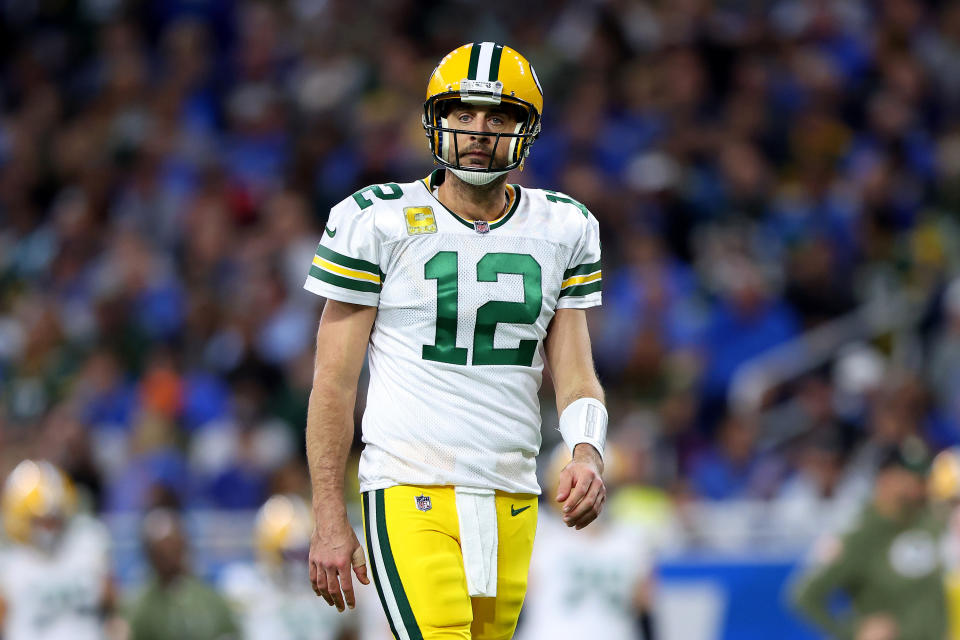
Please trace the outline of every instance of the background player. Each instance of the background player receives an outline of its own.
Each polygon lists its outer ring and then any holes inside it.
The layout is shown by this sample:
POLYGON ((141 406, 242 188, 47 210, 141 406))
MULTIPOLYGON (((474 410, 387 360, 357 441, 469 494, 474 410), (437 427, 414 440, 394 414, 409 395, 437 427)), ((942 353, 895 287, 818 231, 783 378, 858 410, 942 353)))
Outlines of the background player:
POLYGON ((106 528, 93 518, 76 512, 76 499, 72 485, 63 473, 49 462, 25 460, 18 464, 8 477, 3 489, 2 502, 3 525, 10 545, 0 549, 0 634, 4 640, 85 640, 106 638, 105 622, 114 607, 115 593, 111 577, 109 552, 110 540, 106 528))
POLYGON ((343 501, 344 466, 351 439, 357 380, 369 342, 370 383, 363 423, 364 450, 360 467, 370 568, 397 638, 511 638, 524 597, 537 511, 535 461, 540 442, 539 388, 544 364, 550 363, 563 435, 574 459, 561 473, 556 498, 563 503, 565 524, 581 529, 598 516, 606 494, 600 475, 607 417, 593 365, 584 309, 600 304, 600 251, 597 221, 583 205, 562 194, 505 184, 508 171, 521 166, 540 128, 544 96, 528 60, 508 47, 489 42, 464 45, 444 57, 429 79, 423 122, 435 160, 445 168, 415 183, 377 185, 362 189, 333 208, 304 287, 328 298, 317 335, 317 356, 306 431, 317 529, 311 546, 310 571, 317 593, 339 609, 354 605, 351 565, 362 583, 368 581, 364 555, 346 517, 343 501))
MULTIPOLYGON (((524 640, 555 639, 578 639, 586 637, 653 640, 652 623, 644 630, 639 622, 651 608, 653 591, 653 555, 651 546, 640 527, 613 521, 611 512, 604 513, 584 534, 574 534, 562 525, 562 515, 556 502, 548 501, 552 508, 539 515, 536 545, 532 556, 530 575, 531 591, 525 603, 518 637, 524 640)), ((545 479, 549 487, 557 482, 560 471, 570 460, 569 452, 561 445, 553 452, 545 479)), ((617 450, 608 444, 606 454, 608 462, 606 473, 608 490, 614 493, 619 458, 617 450)))
POLYGON ((354 615, 338 616, 327 607, 318 606, 315 596, 306 583, 306 560, 314 521, 308 506, 298 495, 273 495, 257 512, 254 534, 257 561, 255 565, 234 565, 226 569, 221 579, 221 587, 238 612, 244 637, 250 640, 357 640, 354 615))
POLYGON ((960 640, 960 449, 954 447, 941 451, 932 462, 928 487, 933 504, 945 521, 946 527, 943 541, 945 585, 949 631, 951 640, 960 640))

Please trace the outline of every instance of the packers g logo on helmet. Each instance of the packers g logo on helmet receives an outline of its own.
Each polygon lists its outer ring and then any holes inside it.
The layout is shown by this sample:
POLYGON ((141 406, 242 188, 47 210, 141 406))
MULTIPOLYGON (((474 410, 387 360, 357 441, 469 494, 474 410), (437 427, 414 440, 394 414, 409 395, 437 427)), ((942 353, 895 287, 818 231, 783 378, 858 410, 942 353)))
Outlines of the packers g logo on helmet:
POLYGON ((543 106, 543 92, 533 67, 523 56, 510 47, 490 42, 466 44, 447 54, 434 69, 428 83, 422 121, 434 159, 439 164, 461 172, 490 173, 495 171, 498 175, 521 166, 539 132, 543 106), (514 132, 493 134, 486 132, 456 130, 447 126, 445 103, 456 100, 469 104, 488 105, 511 105, 523 112, 514 132), (460 166, 456 149, 456 133, 495 137, 490 167, 484 168, 460 166), (491 163, 502 138, 509 146, 508 165, 494 169, 491 163))
POLYGON ((2 503, 3 524, 7 535, 11 540, 22 544, 35 543, 34 521, 41 518, 65 520, 72 515, 75 507, 75 493, 69 479, 54 465, 45 461, 24 460, 17 465, 8 477, 3 488, 2 503))

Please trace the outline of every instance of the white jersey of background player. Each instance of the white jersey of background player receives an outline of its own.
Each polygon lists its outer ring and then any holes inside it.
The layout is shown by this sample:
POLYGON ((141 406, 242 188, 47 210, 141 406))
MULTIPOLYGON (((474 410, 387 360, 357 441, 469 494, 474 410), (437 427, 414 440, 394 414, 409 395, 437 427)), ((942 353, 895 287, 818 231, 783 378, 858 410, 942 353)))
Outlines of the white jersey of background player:
POLYGON ((0 550, 0 612, 3 640, 98 640, 105 637, 104 614, 112 596, 108 531, 99 521, 84 515, 72 515, 73 505, 72 488, 62 473, 51 464, 26 460, 16 467, 5 484, 2 503, 4 525, 10 544, 0 550))
POLYGON ((296 495, 274 495, 262 506, 257 515, 254 535, 257 557, 256 565, 233 565, 225 569, 220 580, 220 588, 234 607, 241 622, 244 638, 251 640, 351 640, 357 638, 354 628, 357 622, 353 612, 343 616, 319 602, 310 586, 305 559, 307 555, 313 525, 309 509, 304 500, 296 495))
MULTIPOLYGON (((564 525, 556 509, 544 509, 540 514, 530 571, 530 582, 517 635, 518 640, 582 640, 586 638, 617 640, 638 640, 642 638, 639 622, 642 606, 648 606, 653 565, 652 549, 642 530, 635 526, 612 522, 610 514, 604 514, 584 532, 574 532, 564 525)), ((568 452, 562 448, 553 455, 551 470, 555 474, 569 458, 568 452)), ((606 456, 612 457, 609 443, 606 456)))

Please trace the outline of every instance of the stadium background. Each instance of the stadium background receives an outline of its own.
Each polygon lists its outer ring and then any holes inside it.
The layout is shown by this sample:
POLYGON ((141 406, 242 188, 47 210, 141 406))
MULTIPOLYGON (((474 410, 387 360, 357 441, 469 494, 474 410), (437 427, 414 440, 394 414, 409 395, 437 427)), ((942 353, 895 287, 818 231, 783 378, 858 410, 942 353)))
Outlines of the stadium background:
MULTIPOLYGON (((252 512, 274 491, 309 493, 301 445, 319 301, 300 289, 330 206, 364 185, 421 178, 432 169, 419 118, 426 79, 440 55, 468 41, 507 42, 532 60, 546 92, 543 132, 516 183, 562 190, 588 205, 600 222, 604 249, 604 306, 590 313, 595 356, 611 409, 611 435, 629 456, 614 513, 648 530, 658 555, 659 613, 664 624, 694 624, 671 638, 816 638, 787 609, 782 588, 817 536, 849 522, 869 492, 879 447, 915 434, 936 450, 960 442, 960 281, 955 285, 960 237, 960 4, 930 0, 733 2, 451 2, 303 0, 259 4, 214 0, 3 2, 0 27, 0 472, 27 456, 46 457, 67 470, 114 533, 116 571, 127 592, 144 579, 136 523, 150 505, 177 505, 190 514, 195 566, 211 579, 227 561, 249 557, 252 512)), ((556 442, 549 389, 544 395, 544 451, 556 442)))

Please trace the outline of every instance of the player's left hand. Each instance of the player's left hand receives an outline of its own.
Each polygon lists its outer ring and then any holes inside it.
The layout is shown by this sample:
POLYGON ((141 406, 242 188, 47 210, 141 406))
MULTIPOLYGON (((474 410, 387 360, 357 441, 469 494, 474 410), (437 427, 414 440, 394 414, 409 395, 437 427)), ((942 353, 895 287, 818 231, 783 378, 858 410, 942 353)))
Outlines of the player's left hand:
POLYGON ((558 484, 556 499, 562 505, 563 521, 569 527, 574 527, 579 530, 585 527, 598 517, 602 510, 606 495, 606 491, 602 476, 603 463, 599 453, 591 445, 581 443, 575 448, 573 459, 561 471, 558 484))

